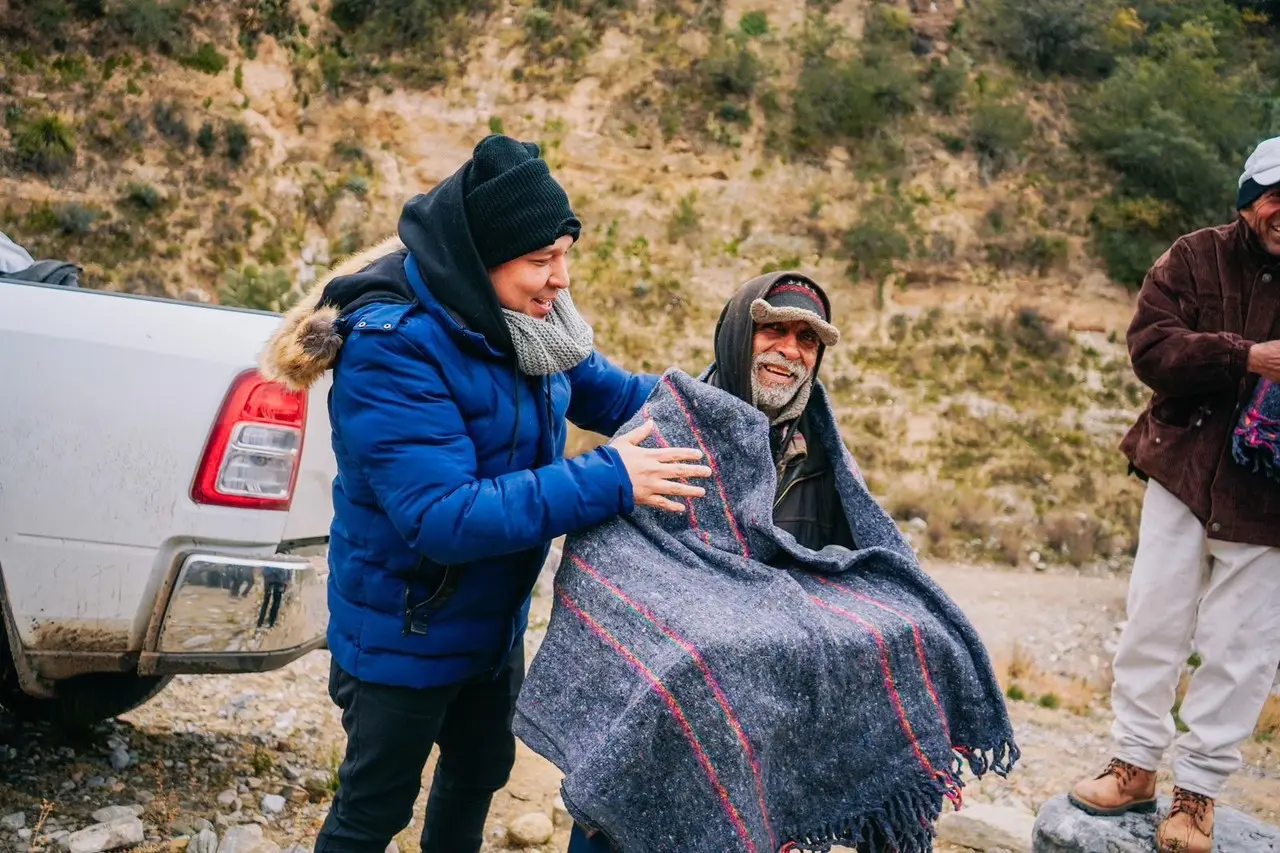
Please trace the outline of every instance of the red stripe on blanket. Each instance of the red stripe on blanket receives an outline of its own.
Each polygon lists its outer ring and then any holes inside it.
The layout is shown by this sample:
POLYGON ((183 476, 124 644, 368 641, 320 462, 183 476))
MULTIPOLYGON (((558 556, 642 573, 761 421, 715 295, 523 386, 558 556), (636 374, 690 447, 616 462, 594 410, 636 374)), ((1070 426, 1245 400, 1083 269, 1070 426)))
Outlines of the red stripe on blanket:
POLYGON ((726 812, 749 853, 755 853, 756 848, 749 835, 746 825, 731 801, 705 751, 676 699, 656 675, 614 636, 567 595, 563 589, 557 589, 557 595, 563 605, 583 622, 590 632, 617 651, 637 673, 648 682, 664 701, 692 747, 696 757, 706 773, 726 812))
POLYGON ((949 723, 932 680, 930 671, 927 664, 921 635, 917 624, 910 617, 894 608, 849 587, 815 575, 814 579, 824 585, 843 592, 902 619, 912 630, 917 656, 923 677, 929 693, 942 721, 948 742, 951 742, 949 723))
POLYGON ((777 847, 766 803, 761 766, 747 737, 723 690, 699 651, 695 646, 663 622, 643 605, 631 597, 578 555, 569 554, 570 559, 581 569, 602 585, 634 612, 655 627, 689 655, 702 674, 705 682, 713 693, 728 723, 738 740, 748 761, 756 786, 761 814, 770 837, 770 850, 777 847))
POLYGON ((702 451, 711 470, 721 499, 725 516, 745 558, 750 556, 748 544, 739 527, 731 510, 726 490, 715 459, 709 452, 701 435, 683 398, 669 377, 664 376, 663 380, 675 401, 682 411, 697 443, 702 451))
MULTIPOLYGON (((707 545, 711 545, 709 533, 699 527, 693 498, 688 498, 684 501, 688 511, 691 526, 700 536, 707 545)), ((671 446, 662 433, 655 420, 653 436, 660 447, 667 448, 671 446)), ((647 420, 653 420, 646 404, 642 409, 642 417, 647 420)), ((682 483, 689 484, 687 479, 681 478, 682 483)))
POLYGON ((923 751, 905 710, 905 706, 896 685, 889 661, 887 646, 881 633, 873 625, 854 613, 830 603, 815 595, 810 595, 811 599, 814 603, 862 626, 872 635, 880 651, 880 663, 884 682, 892 700, 902 729, 908 738, 919 762, 924 770, 947 787, 947 797, 953 798, 957 789, 951 775, 934 767, 923 751))

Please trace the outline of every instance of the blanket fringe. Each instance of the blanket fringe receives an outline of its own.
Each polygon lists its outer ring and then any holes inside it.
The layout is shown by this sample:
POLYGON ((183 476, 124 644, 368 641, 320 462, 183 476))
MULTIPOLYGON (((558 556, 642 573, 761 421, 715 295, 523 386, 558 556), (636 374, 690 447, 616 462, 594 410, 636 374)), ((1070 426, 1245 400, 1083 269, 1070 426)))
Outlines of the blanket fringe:
POLYGON ((1280 481, 1280 447, 1272 447, 1264 444, 1256 445, 1251 443, 1243 436, 1237 433, 1232 445, 1232 454, 1235 461, 1242 466, 1256 474, 1260 473, 1275 481, 1280 481))
POLYGON ((833 845, 854 846, 861 842, 867 842, 872 853, 925 853, 932 850, 936 834, 934 824, 942 812, 942 799, 950 796, 959 785, 959 780, 940 773, 940 778, 925 781, 915 789, 897 793, 879 808, 861 816, 807 831, 789 830, 781 833, 782 837, 790 839, 778 853, 828 853, 833 845))
POLYGON ((1012 738, 998 743, 988 748, 958 746, 952 747, 956 755, 951 773, 962 786, 963 770, 966 764, 975 778, 981 778, 986 772, 992 772, 1004 779, 1021 756, 1020 750, 1012 738))
POLYGON ((980 779, 988 771, 1004 778, 1022 755, 1011 738, 987 748, 954 747, 954 763, 951 771, 921 785, 913 791, 899 792, 879 809, 858 818, 808 831, 784 830, 782 837, 792 839, 781 847, 780 853, 827 853, 836 844, 852 846, 864 841, 870 842, 872 853, 913 853, 931 850, 936 833, 934 825, 942 810, 942 798, 947 797, 960 809, 959 789, 964 787, 963 770, 966 763, 973 776, 980 779), (887 846, 880 848, 875 847, 877 837, 887 846))

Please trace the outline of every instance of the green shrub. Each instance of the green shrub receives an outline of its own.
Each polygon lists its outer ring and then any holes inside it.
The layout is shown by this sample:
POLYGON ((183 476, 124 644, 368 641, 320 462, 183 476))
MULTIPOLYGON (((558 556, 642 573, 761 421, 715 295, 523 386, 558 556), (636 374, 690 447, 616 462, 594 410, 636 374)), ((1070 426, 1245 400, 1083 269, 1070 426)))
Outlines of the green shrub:
POLYGON ((1137 285, 1154 259, 1180 234, 1204 226, 1231 220, 1234 192, 1240 165, 1256 141, 1275 131, 1266 96, 1267 85, 1252 68, 1232 65, 1221 52, 1214 30, 1199 21, 1161 30, 1149 40, 1147 55, 1125 57, 1111 77, 1099 85, 1074 111, 1081 144, 1116 172, 1116 192, 1095 206, 1093 243, 1114 278, 1129 285, 1137 285))
MULTIPOLYGON (((368 58, 406 82, 413 84, 431 84, 447 78, 456 64, 456 59, 469 43, 476 28, 472 18, 490 12, 494 5, 494 0, 335 0, 329 11, 330 18, 343 32, 340 55, 368 58)), ((326 82, 337 83, 334 78, 326 73, 326 82)))
POLYGON ((288 270, 276 267, 261 269, 254 265, 248 265, 238 271, 228 269, 219 292, 219 300, 221 304, 274 312, 287 311, 300 297, 293 289, 288 270))
MULTIPOLYGON (((886 192, 877 196, 876 200, 863 206, 860 218, 842 237, 840 255, 847 263, 846 271, 851 280, 873 281, 882 287, 896 260, 905 260, 910 256, 911 244, 910 236, 916 229, 909 207, 894 194, 886 192)), ((883 293, 880 289, 877 296, 877 305, 883 302, 883 293)))
POLYGON ((70 15, 70 9, 66 0, 31 0, 30 4, 26 10, 26 16, 32 30, 38 33, 51 34, 59 34, 70 15))
POLYGON ((319 54, 319 69, 326 89, 332 94, 337 95, 341 93, 344 84, 343 80, 349 69, 350 63, 340 54, 334 50, 326 48, 319 54))
POLYGON ((717 38, 711 45, 706 56, 696 64, 696 69, 713 95, 751 97, 763 74, 762 64, 749 47, 745 40, 732 38, 717 38))
POLYGON ((363 198, 368 194, 369 186, 368 178, 358 175, 352 175, 346 179, 342 187, 354 196, 363 198))
POLYGON ((1104 77, 1114 66, 1116 57, 1113 24, 1122 8, 1118 0, 986 0, 975 7, 974 21, 981 37, 1022 68, 1044 74, 1059 74, 1091 78, 1104 77))
POLYGON ((191 143, 191 133, 181 109, 175 102, 157 102, 153 107, 153 123, 157 131, 164 137, 179 146, 184 148, 191 143))
POLYGON ((51 67, 58 75, 61 81, 65 83, 73 83, 82 80, 86 74, 86 67, 85 60, 79 56, 64 56, 56 57, 51 63, 51 67))
POLYGON ((201 44, 195 52, 180 57, 178 61, 184 66, 211 75, 216 75, 225 69, 228 63, 228 58, 223 54, 211 43, 206 42, 201 44))
POLYGON ((206 120, 201 126, 196 136, 196 141, 197 145, 205 156, 209 156, 213 154, 216 148, 216 136, 213 123, 206 120))
POLYGON ((1060 356, 1068 350, 1070 345, 1069 339, 1035 308, 1024 306, 1018 308, 1012 321, 1001 328, 994 330, 997 338, 1009 337, 1023 353, 1038 359, 1051 359, 1060 356))
POLYGON ((547 9, 535 6, 526 13, 524 23, 527 33, 531 38, 542 41, 549 41, 557 36, 558 30, 554 16, 547 9))
POLYGON ((701 215, 696 208, 696 193, 690 193, 680 199, 678 208, 673 214, 668 223, 668 238, 673 242, 681 240, 695 233, 700 229, 701 215))
POLYGON ((122 202, 146 213, 157 211, 164 205, 164 196, 155 186, 147 182, 135 181, 125 185, 122 198, 122 202))
POLYGON ((1069 245, 1066 239, 1058 235, 1037 234, 1027 239, 1020 248, 1019 255, 1023 262, 1043 276, 1053 269, 1062 267, 1068 259, 1069 245))
POLYGON ((760 37, 768 33, 769 27, 766 12, 757 10, 745 13, 739 21, 739 29, 745 35, 752 38, 760 37))
POLYGON ((71 236, 82 236, 91 232, 93 223, 106 215, 104 211, 78 202, 72 202, 57 205, 53 207, 53 214, 60 228, 64 234, 71 236))
POLYGON ((963 137, 943 131, 938 133, 937 137, 945 149, 951 153, 956 154, 963 152, 967 149, 968 143, 967 139, 963 137))
POLYGON ((985 168, 992 174, 996 174, 1014 165, 1033 132, 1033 126, 1024 106, 1016 102, 1003 102, 984 100, 978 104, 973 113, 970 133, 973 146, 985 168))
POLYGON ((76 152, 75 131, 57 115, 43 114, 20 120, 13 133, 13 150, 18 166, 46 175, 53 175, 63 172, 74 163, 76 152))
POLYGON ((800 75, 794 96, 792 142, 798 150, 822 154, 831 145, 864 139, 881 130, 895 117, 915 111, 919 98, 919 80, 910 54, 868 46, 862 53, 848 60, 840 60, 823 54, 806 61, 800 75))
POLYGON ((229 160, 236 166, 241 165, 251 148, 251 143, 247 129, 243 123, 234 121, 227 124, 225 129, 226 153, 229 160))
POLYGON ((264 33, 282 41, 300 30, 300 24, 294 13, 290 0, 242 0, 239 23, 240 27, 240 42, 252 58, 256 51, 257 42, 264 33))
POLYGON ((945 114, 951 114, 957 111, 963 104, 968 87, 970 64, 963 56, 954 51, 946 62, 935 62, 932 67, 930 79, 931 89, 931 98, 933 105, 945 114))
POLYGON ((1152 197, 1127 197, 1116 192, 1094 206, 1090 219, 1092 248, 1104 262, 1111 277, 1118 282, 1134 289, 1140 286, 1153 261, 1168 248, 1170 241, 1180 230, 1177 224, 1179 216, 1171 204, 1152 197))
POLYGON ((170 51, 179 46, 186 38, 187 26, 185 18, 186 0, 117 0, 112 7, 111 19, 113 26, 140 48, 145 50, 158 49, 170 51))
POLYGON ((912 16, 907 9, 886 3, 876 3, 868 7, 863 37, 867 43, 877 45, 892 45, 907 50, 910 46, 913 28, 912 16))

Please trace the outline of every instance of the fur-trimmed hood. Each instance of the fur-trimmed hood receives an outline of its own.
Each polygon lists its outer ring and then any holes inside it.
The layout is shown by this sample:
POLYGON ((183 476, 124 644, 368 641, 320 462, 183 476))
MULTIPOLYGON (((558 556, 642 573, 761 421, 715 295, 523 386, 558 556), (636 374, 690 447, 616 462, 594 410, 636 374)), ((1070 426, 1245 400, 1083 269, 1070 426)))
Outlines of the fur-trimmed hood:
POLYGON ((327 286, 336 279, 364 271, 379 260, 404 251, 406 247, 398 235, 390 235, 371 247, 343 259, 325 275, 317 280, 302 299, 285 313, 282 322, 269 340, 260 358, 259 370, 266 379, 279 382, 294 390, 305 390, 315 383, 334 364, 343 341, 336 327, 340 312, 336 305, 320 303, 327 286))

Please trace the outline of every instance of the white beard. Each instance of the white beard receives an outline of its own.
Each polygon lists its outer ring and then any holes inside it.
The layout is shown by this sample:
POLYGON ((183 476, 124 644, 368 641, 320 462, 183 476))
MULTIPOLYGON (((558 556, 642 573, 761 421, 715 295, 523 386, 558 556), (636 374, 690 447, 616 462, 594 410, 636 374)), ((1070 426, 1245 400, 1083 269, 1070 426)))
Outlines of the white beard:
MULTIPOLYGON (((799 360, 791 361, 776 353, 766 352, 756 356, 753 360, 751 374, 752 399, 755 406, 765 413, 771 423, 777 423, 780 415, 787 414, 793 417, 799 415, 799 411, 791 412, 792 405, 803 391, 806 403, 811 376, 808 368, 799 360), (774 364, 790 369, 795 380, 790 384, 784 385, 763 384, 759 378, 759 371, 762 364, 774 364)), ((803 405, 795 407, 802 411, 803 405)))

